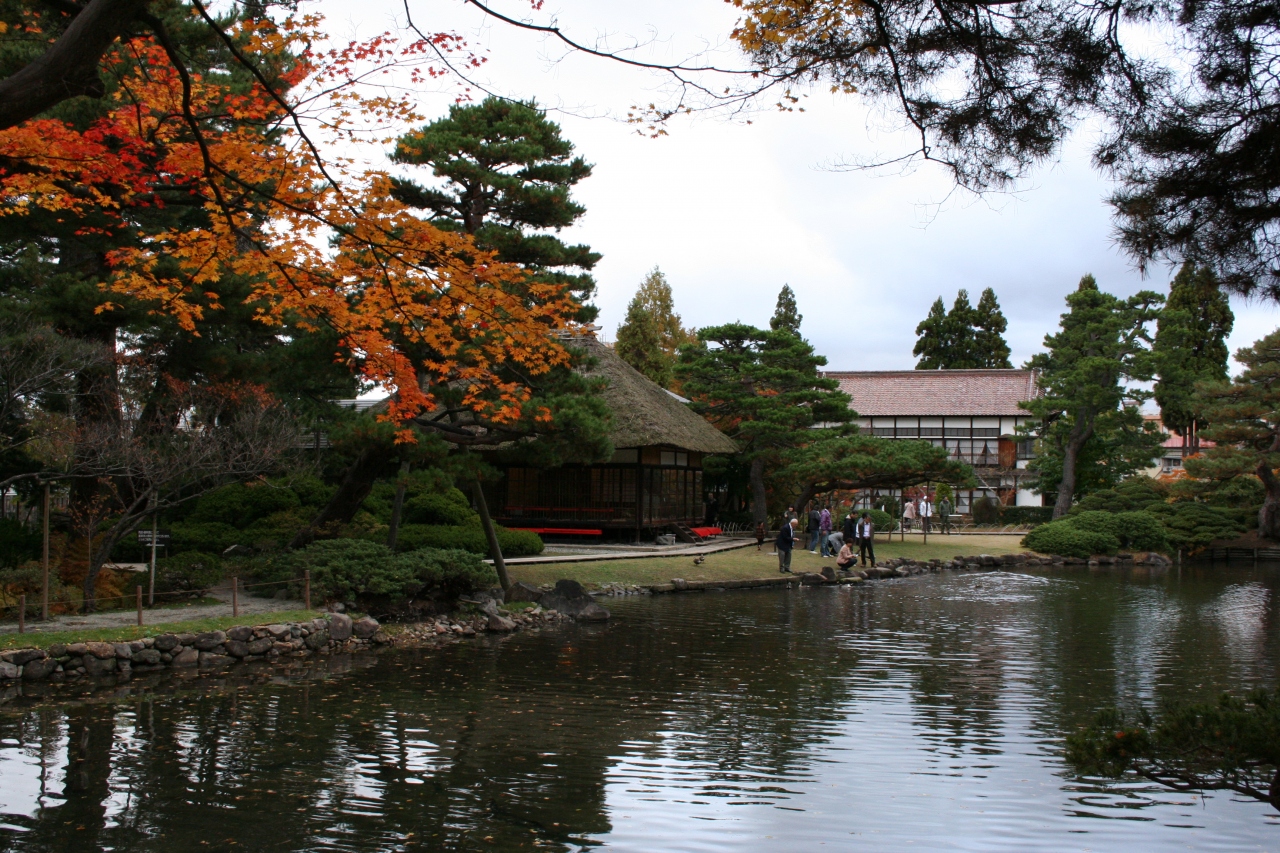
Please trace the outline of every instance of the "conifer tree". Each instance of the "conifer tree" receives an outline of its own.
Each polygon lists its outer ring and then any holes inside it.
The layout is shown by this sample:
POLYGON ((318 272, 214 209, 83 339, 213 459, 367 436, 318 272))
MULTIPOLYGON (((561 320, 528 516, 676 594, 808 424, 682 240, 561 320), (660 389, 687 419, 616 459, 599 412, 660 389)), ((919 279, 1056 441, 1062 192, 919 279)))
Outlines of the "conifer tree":
POLYGON ((1011 352, 1003 336, 1007 328, 1007 321, 1001 311, 993 288, 985 288, 974 312, 973 350, 977 367, 992 369, 1008 369, 1012 367, 1009 357, 1011 352))
POLYGON ((915 328, 918 339, 912 353, 920 358, 915 368, 922 370, 940 369, 945 367, 948 353, 947 327, 947 313, 942 298, 938 297, 931 307, 927 317, 915 328))
POLYGON ((974 337, 973 332, 974 310, 970 302, 967 290, 960 289, 944 323, 944 338, 945 346, 942 368, 947 369, 971 369, 977 367, 977 357, 974 351, 974 337))
POLYGON ((800 336, 800 327, 803 317, 799 312, 794 291, 785 283, 778 296, 774 314, 770 320, 770 328, 775 331, 787 331, 796 336, 800 336))
POLYGON ((675 313, 671 287, 664 274, 656 266, 643 280, 629 306, 626 318, 618 330, 616 347, 620 357, 647 377, 666 388, 672 383, 672 372, 679 347, 696 339, 693 332, 684 328, 679 315, 675 313))
POLYGON ((601 257, 585 245, 567 245, 551 232, 573 225, 586 211, 569 197, 572 187, 590 175, 593 167, 574 154, 574 147, 535 104, 489 97, 479 104, 457 104, 450 108, 449 115, 399 139, 392 156, 393 162, 430 167, 443 186, 425 186, 403 177, 393 180, 393 193, 399 201, 428 212, 430 221, 442 229, 471 233, 480 247, 495 250, 501 260, 519 264, 535 273, 534 280, 562 284, 584 305, 578 320, 593 320, 598 310, 586 304, 596 289, 590 271, 601 257))
POLYGON ((1225 340, 1233 328, 1234 317, 1227 298, 1220 290, 1217 278, 1211 269, 1185 262, 1171 284, 1169 298, 1159 316, 1153 350, 1157 361, 1158 379, 1153 389, 1164 426, 1182 438, 1184 450, 1197 451, 1199 446, 1199 432, 1208 425, 1194 392, 1197 382, 1224 382, 1228 379, 1227 362, 1229 353, 1225 340))
MULTIPOLYGON (((1098 452, 1113 436, 1099 432, 1116 420, 1124 428, 1124 421, 1138 415, 1137 408, 1150 394, 1125 383, 1151 379, 1152 372, 1147 327, 1163 297, 1145 290, 1125 301, 1100 291, 1092 274, 1082 277, 1077 290, 1067 297, 1068 311, 1061 316, 1060 331, 1045 338, 1046 352, 1035 355, 1028 363, 1028 368, 1040 371, 1037 380, 1043 395, 1020 405, 1038 418, 1030 433, 1041 440, 1046 452, 1032 464, 1034 468, 1058 486, 1053 518, 1064 517, 1071 508, 1077 489, 1080 465, 1092 443, 1095 452, 1089 458, 1092 465, 1109 465, 1115 461, 1098 452)), ((1142 451, 1148 460, 1153 458, 1159 443, 1156 435, 1144 429, 1129 436, 1135 440, 1146 434, 1151 445, 1142 451)), ((1122 442, 1125 458, 1133 458, 1133 440, 1122 442)))

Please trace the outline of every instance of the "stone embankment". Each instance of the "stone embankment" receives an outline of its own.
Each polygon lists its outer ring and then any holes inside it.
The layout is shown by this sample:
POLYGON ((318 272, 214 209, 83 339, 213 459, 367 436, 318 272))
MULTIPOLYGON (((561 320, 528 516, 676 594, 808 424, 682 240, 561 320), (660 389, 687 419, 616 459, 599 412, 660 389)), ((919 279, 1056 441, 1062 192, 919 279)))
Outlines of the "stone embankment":
MULTIPOLYGON (((11 649, 0 652, 0 681, 61 682, 96 676, 124 677, 168 669, 218 668, 242 662, 265 661, 338 652, 351 652, 378 646, 411 646, 428 639, 475 636, 484 632, 505 633, 573 620, 575 616, 538 606, 521 614, 500 611, 492 598, 482 593, 475 603, 480 605, 480 614, 414 624, 389 633, 372 617, 355 619, 337 612, 309 621, 235 627, 202 633, 168 633, 126 642, 83 642, 51 645, 46 648, 11 649)), ((587 602, 568 602, 587 613, 587 602)))
MULTIPOLYGON (((1012 568, 1076 565, 1139 565, 1166 569, 1172 562, 1163 555, 1153 552, 1110 556, 1097 556, 1087 559, 1056 556, 1046 556, 1030 553, 999 555, 957 556, 951 560, 935 559, 924 561, 905 558, 893 558, 875 566, 846 571, 827 566, 821 573, 786 574, 764 578, 697 581, 676 578, 668 583, 651 585, 643 589, 652 594, 680 592, 757 588, 795 585, 853 584, 877 580, 901 578, 946 571, 988 571, 1012 568)), ((610 594, 634 594, 630 590, 610 594)))

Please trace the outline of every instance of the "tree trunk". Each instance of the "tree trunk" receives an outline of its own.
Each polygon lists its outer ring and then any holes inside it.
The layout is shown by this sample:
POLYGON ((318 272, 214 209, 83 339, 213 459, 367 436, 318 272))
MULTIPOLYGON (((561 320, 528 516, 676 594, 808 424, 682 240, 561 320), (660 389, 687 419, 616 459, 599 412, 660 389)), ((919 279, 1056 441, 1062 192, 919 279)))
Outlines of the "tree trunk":
POLYGON ((396 550, 398 531, 400 524, 407 482, 407 477, 410 471, 410 462, 406 460, 401 463, 389 526, 387 546, 392 552, 396 550))
POLYGON ((322 526, 347 523, 352 519, 368 495, 387 460, 385 447, 363 449, 346 473, 342 482, 334 496, 309 524, 295 535, 288 546, 292 549, 301 548, 313 541, 322 526))
POLYGON ((1076 468, 1080 452, 1092 434, 1092 422, 1085 426, 1077 425, 1072 431, 1064 447, 1063 458, 1062 476, 1052 518, 1056 520, 1065 517, 1073 505, 1076 483, 1076 468))
POLYGON ((479 479, 475 478, 472 482, 472 492, 488 542, 495 569, 504 592, 510 587, 510 583, 500 545, 487 505, 479 479))
POLYGON ((756 524, 767 522, 767 498, 764 477, 764 460, 762 456, 758 456, 751 461, 749 472, 749 479, 751 491, 751 506, 753 521, 756 524))
POLYGON ((1280 541, 1280 481, 1272 470, 1268 461, 1264 459, 1256 467, 1255 472, 1265 488, 1265 499, 1259 511, 1258 522, 1259 535, 1264 538, 1280 541))

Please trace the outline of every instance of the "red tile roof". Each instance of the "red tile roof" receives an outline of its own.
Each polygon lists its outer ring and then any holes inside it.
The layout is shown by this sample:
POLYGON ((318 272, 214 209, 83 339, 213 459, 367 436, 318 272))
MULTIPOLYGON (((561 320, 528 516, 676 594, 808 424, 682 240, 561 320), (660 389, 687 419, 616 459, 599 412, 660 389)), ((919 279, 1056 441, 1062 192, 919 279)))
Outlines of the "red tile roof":
POLYGON ((1029 416, 1017 404, 1038 394, 1032 370, 982 370, 826 371, 825 376, 839 381, 840 389, 852 397, 851 408, 861 416, 1029 416))

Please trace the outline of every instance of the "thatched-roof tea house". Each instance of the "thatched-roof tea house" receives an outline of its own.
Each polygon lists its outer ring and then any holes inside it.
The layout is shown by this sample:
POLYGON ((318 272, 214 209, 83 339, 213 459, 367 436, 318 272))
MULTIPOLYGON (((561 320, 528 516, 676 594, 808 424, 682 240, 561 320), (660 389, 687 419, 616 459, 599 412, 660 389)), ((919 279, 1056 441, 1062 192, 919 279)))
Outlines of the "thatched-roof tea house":
POLYGON ((595 362, 584 373, 607 380, 603 396, 613 415, 611 439, 616 451, 609 461, 592 465, 568 465, 552 469, 508 467, 502 480, 487 485, 486 492, 492 513, 505 526, 530 529, 549 534, 575 532, 586 533, 635 531, 636 535, 677 525, 696 526, 704 520, 702 465, 705 455, 737 453, 734 443, 693 411, 682 400, 651 381, 623 361, 612 349, 592 338, 575 340, 573 345, 585 348, 595 362))

